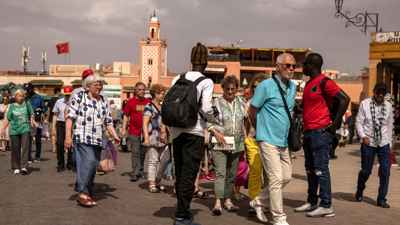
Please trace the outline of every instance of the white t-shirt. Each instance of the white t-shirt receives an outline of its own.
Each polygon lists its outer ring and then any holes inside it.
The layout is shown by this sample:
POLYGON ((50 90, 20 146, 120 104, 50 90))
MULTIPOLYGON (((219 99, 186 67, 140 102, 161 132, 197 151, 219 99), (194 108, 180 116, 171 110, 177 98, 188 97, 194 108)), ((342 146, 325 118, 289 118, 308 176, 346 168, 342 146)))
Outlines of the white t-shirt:
MULTIPOLYGON (((197 85, 197 100, 199 101, 202 95, 201 104, 201 111, 202 115, 206 117, 208 121, 213 121, 212 97, 213 89, 214 85, 211 79, 205 79, 197 85)), ((195 126, 191 128, 183 128, 171 127, 171 134, 173 140, 182 133, 187 133, 196 135, 204 137, 204 132, 207 127, 206 122, 199 115, 198 120, 195 126)), ((193 82, 204 75, 202 73, 194 71, 186 72, 185 78, 193 82)), ((173 85, 181 76, 177 76, 172 83, 173 85)))
POLYGON ((65 122, 65 110, 67 106, 67 103, 65 102, 65 98, 61 98, 57 100, 53 108, 53 113, 56 113, 57 115, 57 119, 55 120, 65 122))

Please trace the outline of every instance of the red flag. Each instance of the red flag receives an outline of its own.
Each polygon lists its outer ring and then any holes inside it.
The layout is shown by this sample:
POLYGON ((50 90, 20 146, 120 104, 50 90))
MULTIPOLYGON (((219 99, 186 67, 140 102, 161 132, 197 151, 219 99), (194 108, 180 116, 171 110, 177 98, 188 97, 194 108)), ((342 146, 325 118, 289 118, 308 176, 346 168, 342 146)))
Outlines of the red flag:
POLYGON ((56 46, 58 55, 59 54, 65 54, 69 53, 69 42, 66 42, 62 43, 58 43, 56 46))

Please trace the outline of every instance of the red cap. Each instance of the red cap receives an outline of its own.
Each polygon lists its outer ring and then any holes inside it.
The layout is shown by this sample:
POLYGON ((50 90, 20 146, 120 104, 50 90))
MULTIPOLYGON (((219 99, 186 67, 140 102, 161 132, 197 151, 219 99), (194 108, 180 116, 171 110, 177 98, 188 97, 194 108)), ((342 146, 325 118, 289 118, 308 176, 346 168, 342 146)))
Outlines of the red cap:
POLYGON ((82 80, 86 79, 87 77, 94 74, 93 70, 91 69, 85 69, 82 73, 82 80))
POLYGON ((65 86, 63 89, 64 95, 71 95, 73 91, 73 90, 72 86, 65 86))

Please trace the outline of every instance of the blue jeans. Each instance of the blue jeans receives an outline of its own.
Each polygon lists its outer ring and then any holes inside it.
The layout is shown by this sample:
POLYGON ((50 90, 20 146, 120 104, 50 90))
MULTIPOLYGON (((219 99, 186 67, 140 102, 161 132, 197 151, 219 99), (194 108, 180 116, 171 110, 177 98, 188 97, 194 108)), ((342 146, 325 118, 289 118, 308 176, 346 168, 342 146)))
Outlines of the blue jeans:
POLYGON ((365 185, 371 173, 373 166, 375 158, 375 154, 377 154, 379 163, 379 189, 377 201, 380 203, 386 202, 386 196, 388 191, 390 171, 390 148, 389 144, 382 147, 373 147, 362 144, 361 147, 361 169, 358 176, 357 194, 363 195, 362 194, 366 186, 365 185))
POLYGON ((98 164, 100 159, 101 153, 101 146, 88 145, 81 143, 77 143, 74 147, 74 152, 76 163, 76 181, 75 190, 79 193, 84 193, 90 195, 92 195, 94 180, 98 164))
POLYGON ((329 167, 329 154, 331 150, 333 137, 330 133, 324 130, 314 130, 310 131, 306 131, 304 134, 304 139, 303 146, 305 158, 305 167, 307 175, 308 187, 308 197, 307 202, 311 203, 312 205, 316 205, 318 202, 318 196, 317 194, 319 189, 320 206, 326 208, 331 207, 331 183, 329 167))

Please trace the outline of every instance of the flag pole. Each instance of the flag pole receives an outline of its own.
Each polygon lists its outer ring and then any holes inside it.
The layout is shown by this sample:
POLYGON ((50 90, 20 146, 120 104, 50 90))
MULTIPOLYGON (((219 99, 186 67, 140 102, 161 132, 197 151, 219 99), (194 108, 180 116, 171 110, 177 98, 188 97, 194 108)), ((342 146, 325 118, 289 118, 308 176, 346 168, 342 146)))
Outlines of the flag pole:
POLYGON ((68 54, 69 60, 69 64, 71 64, 71 52, 70 50, 68 54))

